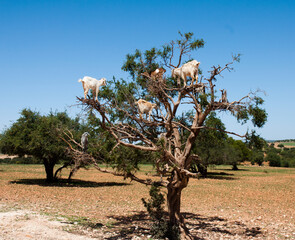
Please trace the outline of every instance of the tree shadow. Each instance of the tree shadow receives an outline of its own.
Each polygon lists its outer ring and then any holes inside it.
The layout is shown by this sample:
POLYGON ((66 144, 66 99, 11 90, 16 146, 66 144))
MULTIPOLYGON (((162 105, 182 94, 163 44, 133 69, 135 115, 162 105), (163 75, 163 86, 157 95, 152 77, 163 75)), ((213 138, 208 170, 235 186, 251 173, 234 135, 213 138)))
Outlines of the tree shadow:
POLYGON ((236 180, 240 179, 236 177, 231 177, 235 175, 233 174, 232 174, 224 172, 208 172, 206 176, 204 178, 214 179, 223 180, 236 180))
POLYGON ((47 187, 82 187, 87 188, 106 187, 121 186, 130 185, 129 183, 111 182, 102 182, 86 181, 75 179, 71 179, 73 180, 69 181, 66 179, 60 179, 56 181, 51 183, 46 181, 46 179, 19 179, 17 180, 8 182, 11 184, 18 184, 31 185, 35 185, 47 187))
POLYGON ((116 222, 112 225, 116 230, 111 237, 107 237, 104 239, 111 240, 115 240, 119 238, 122 239, 131 239, 135 236, 146 236, 150 235, 150 229, 151 221, 148 216, 146 212, 142 211, 140 212, 136 212, 135 214, 127 216, 117 216, 113 215, 107 217, 114 219, 115 221, 116 222))
POLYGON ((233 168, 228 169, 224 168, 220 168, 219 170, 219 168, 216 170, 227 171, 235 172, 242 171, 251 171, 248 169, 244 169, 238 168, 237 170, 231 169, 233 168))
MULTIPOLYGON (((262 237, 264 236, 262 229, 258 227, 250 227, 243 223, 238 221, 229 221, 228 219, 215 216, 213 217, 190 213, 183 213, 186 220, 187 227, 188 227, 195 240, 215 239, 226 238, 233 238, 236 236, 237 238, 262 237)), ((108 231, 113 232, 111 236, 104 238, 109 240, 122 239, 131 239, 135 236, 140 236, 143 238, 150 238, 150 230, 152 222, 146 212, 137 212, 131 215, 127 216, 119 216, 113 215, 107 217, 114 220, 110 230, 108 231)))

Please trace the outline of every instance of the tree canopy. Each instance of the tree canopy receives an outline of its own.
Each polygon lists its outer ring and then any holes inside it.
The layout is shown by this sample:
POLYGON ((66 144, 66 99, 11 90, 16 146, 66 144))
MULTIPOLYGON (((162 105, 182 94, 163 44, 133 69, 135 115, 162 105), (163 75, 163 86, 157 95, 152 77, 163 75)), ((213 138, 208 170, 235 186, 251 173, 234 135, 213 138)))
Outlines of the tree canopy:
POLYGON ((59 138, 60 133, 58 129, 71 129, 76 135, 76 139, 80 133, 81 134, 81 125, 78 119, 72 119, 64 112, 51 113, 47 115, 42 115, 29 109, 23 109, 18 120, 8 129, 1 135, 0 144, 0 148, 1 152, 11 155, 17 155, 21 156, 28 155, 32 156, 42 161, 45 167, 46 175, 46 179, 50 182, 54 180, 53 170, 56 163, 64 161, 71 161, 66 152, 66 143, 59 138))

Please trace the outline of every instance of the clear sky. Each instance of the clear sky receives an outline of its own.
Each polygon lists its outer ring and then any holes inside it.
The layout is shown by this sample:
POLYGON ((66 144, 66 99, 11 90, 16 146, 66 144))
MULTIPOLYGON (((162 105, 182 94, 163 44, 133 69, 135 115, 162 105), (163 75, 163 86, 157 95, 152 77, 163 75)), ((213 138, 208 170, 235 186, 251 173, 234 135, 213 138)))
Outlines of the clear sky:
MULTIPOLYGON (((82 85, 76 81, 86 75, 98 78, 105 77, 110 80, 113 76, 127 78, 127 74, 121 71, 121 67, 126 55, 137 49, 144 50, 160 46, 178 37, 178 31, 195 33, 196 38, 203 38, 206 43, 204 48, 199 50, 193 57, 201 62, 200 66, 205 74, 212 65, 222 65, 231 60, 231 54, 242 53, 241 62, 235 65, 235 72, 225 73, 218 83, 222 88, 227 88, 229 100, 236 100, 245 95, 251 90, 262 89, 266 91, 264 106, 268 113, 268 121, 262 129, 256 130, 266 139, 278 139, 295 138, 295 126, 294 96, 295 84, 294 74, 295 64, 295 0, 274 1, 270 0, 251 1, 247 0, 226 0, 222 1, 200 0, 176 1, 172 0, 154 1, 127 0, 123 1, 75 0, 0 0, 0 132, 11 125, 19 116, 20 111, 27 106, 46 115, 50 110, 67 111, 73 116, 81 111, 76 106, 76 96, 83 96, 82 85)), ((248 126, 241 126, 232 118, 225 114, 221 114, 228 130, 243 134, 248 126)))

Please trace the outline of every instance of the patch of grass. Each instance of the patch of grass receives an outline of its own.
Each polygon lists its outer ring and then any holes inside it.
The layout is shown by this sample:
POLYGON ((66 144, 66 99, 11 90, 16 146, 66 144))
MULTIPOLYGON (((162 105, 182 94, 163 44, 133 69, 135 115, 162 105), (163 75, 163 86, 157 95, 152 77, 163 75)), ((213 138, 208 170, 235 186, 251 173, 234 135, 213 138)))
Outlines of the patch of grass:
POLYGON ((87 217, 76 216, 62 215, 54 215, 46 213, 43 213, 43 215, 51 216, 53 218, 49 219, 53 221, 65 222, 69 224, 77 225, 82 226, 86 228, 90 228, 95 229, 100 228, 105 225, 94 221, 87 217))
POLYGON ((105 225, 106 225, 106 227, 110 228, 114 228, 116 223, 116 221, 112 220, 108 221, 105 225))
POLYGON ((295 146, 295 142, 283 142, 280 144, 283 144, 285 146, 295 146))

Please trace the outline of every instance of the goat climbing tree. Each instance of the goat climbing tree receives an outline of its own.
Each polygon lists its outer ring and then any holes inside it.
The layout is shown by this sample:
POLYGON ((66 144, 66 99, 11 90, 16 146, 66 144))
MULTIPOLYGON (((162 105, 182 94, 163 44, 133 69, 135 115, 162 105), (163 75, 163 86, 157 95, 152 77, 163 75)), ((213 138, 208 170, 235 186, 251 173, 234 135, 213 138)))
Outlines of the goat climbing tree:
MULTIPOLYGON (((123 146, 147 152, 155 153, 155 163, 158 173, 162 174, 164 169, 168 176, 166 180, 158 179, 157 184, 167 188, 167 200, 170 225, 177 225, 180 229, 182 238, 191 239, 189 231, 186 227, 181 211, 181 198, 182 190, 187 187, 190 178, 198 177, 197 173, 190 172, 191 163, 199 156, 191 154, 192 147, 199 134, 201 129, 207 129, 221 131, 241 137, 248 137, 249 133, 241 135, 236 133, 204 126, 204 121, 211 112, 224 111, 229 112, 240 122, 251 120, 254 126, 262 128, 267 118, 266 110, 259 108, 263 101, 255 92, 234 101, 229 101, 225 95, 221 96, 216 89, 216 83, 222 72, 232 70, 233 64, 239 60, 239 55, 233 57, 231 61, 223 66, 213 66, 206 77, 199 72, 199 82, 191 84, 189 78, 187 86, 177 84, 177 80, 168 75, 172 69, 178 68, 188 60, 194 51, 204 46, 204 41, 200 39, 194 40, 192 33, 180 34, 180 39, 170 42, 159 49, 153 48, 142 53, 137 49, 134 54, 128 54, 122 69, 131 75, 132 81, 118 80, 108 81, 106 86, 100 93, 98 102, 91 99, 78 98, 79 102, 86 108, 97 114, 97 120, 101 127, 113 137, 115 144, 111 152, 123 146), (157 105, 150 119, 146 118, 140 118, 135 103, 140 97, 157 105), (190 109, 190 116, 185 124, 179 120, 179 116, 190 109), (156 76, 150 74, 160 67, 166 69, 166 75, 160 74, 156 76)), ((71 147, 73 157, 79 161, 83 160, 94 163, 97 169, 106 172, 110 171, 102 169, 97 165, 97 161, 93 156, 71 147)), ((144 184, 150 185, 154 182, 150 179, 139 179, 133 171, 122 172, 114 171, 115 175, 122 175, 144 184)), ((230 95, 230 91, 226 92, 230 95)))

